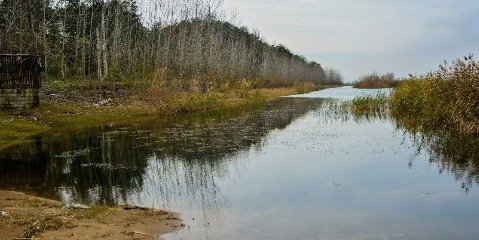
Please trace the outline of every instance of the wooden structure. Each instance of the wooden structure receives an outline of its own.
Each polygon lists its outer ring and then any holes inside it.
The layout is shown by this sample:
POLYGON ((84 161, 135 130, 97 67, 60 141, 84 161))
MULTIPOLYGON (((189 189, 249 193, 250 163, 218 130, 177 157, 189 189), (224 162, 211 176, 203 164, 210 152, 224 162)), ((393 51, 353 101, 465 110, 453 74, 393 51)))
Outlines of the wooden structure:
POLYGON ((43 70, 42 65, 42 57, 38 55, 14 54, 0 54, 0 89, 14 89, 18 90, 25 89, 39 89, 41 86, 40 78, 40 74, 43 70))
POLYGON ((17 109, 35 107, 39 105, 39 90, 41 86, 40 75, 43 70, 43 57, 38 55, 16 54, 0 54, 0 109, 17 109))

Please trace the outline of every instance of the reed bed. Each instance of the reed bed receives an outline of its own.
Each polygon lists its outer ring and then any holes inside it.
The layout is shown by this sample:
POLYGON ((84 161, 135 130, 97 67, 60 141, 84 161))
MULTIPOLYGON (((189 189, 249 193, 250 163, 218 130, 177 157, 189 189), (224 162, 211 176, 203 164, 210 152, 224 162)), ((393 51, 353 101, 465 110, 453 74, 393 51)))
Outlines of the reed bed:
POLYGON ((447 64, 441 65, 438 71, 419 77, 413 77, 402 84, 396 89, 392 95, 390 102, 392 115, 396 118, 412 120, 419 123, 417 126, 422 129, 435 128, 447 128, 469 134, 473 133, 475 134, 479 133, 479 64, 472 55, 455 61, 449 67, 447 64))

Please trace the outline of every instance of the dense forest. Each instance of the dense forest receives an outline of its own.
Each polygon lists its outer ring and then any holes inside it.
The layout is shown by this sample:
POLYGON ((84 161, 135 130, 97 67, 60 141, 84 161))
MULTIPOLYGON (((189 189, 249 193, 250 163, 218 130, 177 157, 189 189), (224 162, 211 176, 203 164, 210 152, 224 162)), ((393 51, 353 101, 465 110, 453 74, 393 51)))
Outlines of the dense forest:
POLYGON ((257 87, 277 87, 290 86, 299 83, 339 84, 342 79, 339 73, 333 70, 324 70, 320 64, 293 53, 284 45, 272 45, 263 40, 257 32, 251 33, 246 27, 236 27, 221 6, 221 0, 153 0, 149 1, 135 0, 0 0, 0 53, 29 54, 38 54, 44 56, 44 72, 47 78, 64 79, 96 79, 100 81, 121 81, 125 79, 159 79, 166 84, 173 84, 186 90, 194 86, 204 92, 225 85, 230 85, 245 80, 257 87))

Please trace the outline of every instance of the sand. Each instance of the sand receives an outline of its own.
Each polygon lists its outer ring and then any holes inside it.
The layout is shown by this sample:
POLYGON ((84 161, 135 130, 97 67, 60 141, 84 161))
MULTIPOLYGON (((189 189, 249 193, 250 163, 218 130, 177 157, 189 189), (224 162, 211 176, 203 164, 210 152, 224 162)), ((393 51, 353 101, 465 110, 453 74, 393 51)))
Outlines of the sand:
POLYGON ((179 230, 184 226, 179 218, 179 214, 166 211, 129 206, 107 207, 88 207, 80 205, 65 207, 61 202, 32 196, 17 192, 0 190, 0 239, 161 239, 160 235, 179 230))

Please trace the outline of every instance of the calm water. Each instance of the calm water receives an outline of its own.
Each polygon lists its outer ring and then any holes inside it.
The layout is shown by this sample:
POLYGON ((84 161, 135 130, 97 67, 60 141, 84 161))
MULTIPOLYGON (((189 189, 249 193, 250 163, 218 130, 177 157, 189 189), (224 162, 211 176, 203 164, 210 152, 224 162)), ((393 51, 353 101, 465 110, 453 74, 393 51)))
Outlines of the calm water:
POLYGON ((479 203, 476 172, 471 170, 471 163, 449 161, 437 151, 435 144, 412 136, 388 118, 370 119, 332 114, 325 106, 328 98, 347 99, 366 94, 376 94, 375 90, 357 90, 346 87, 326 90, 293 98, 285 98, 258 109, 206 116, 200 116, 171 123, 159 123, 155 120, 132 126, 110 126, 38 137, 30 144, 13 148, 0 154, 0 187, 30 192, 68 202, 119 204, 127 203, 150 207, 162 208, 181 213, 187 228, 163 237, 167 239, 478 239, 479 203))

